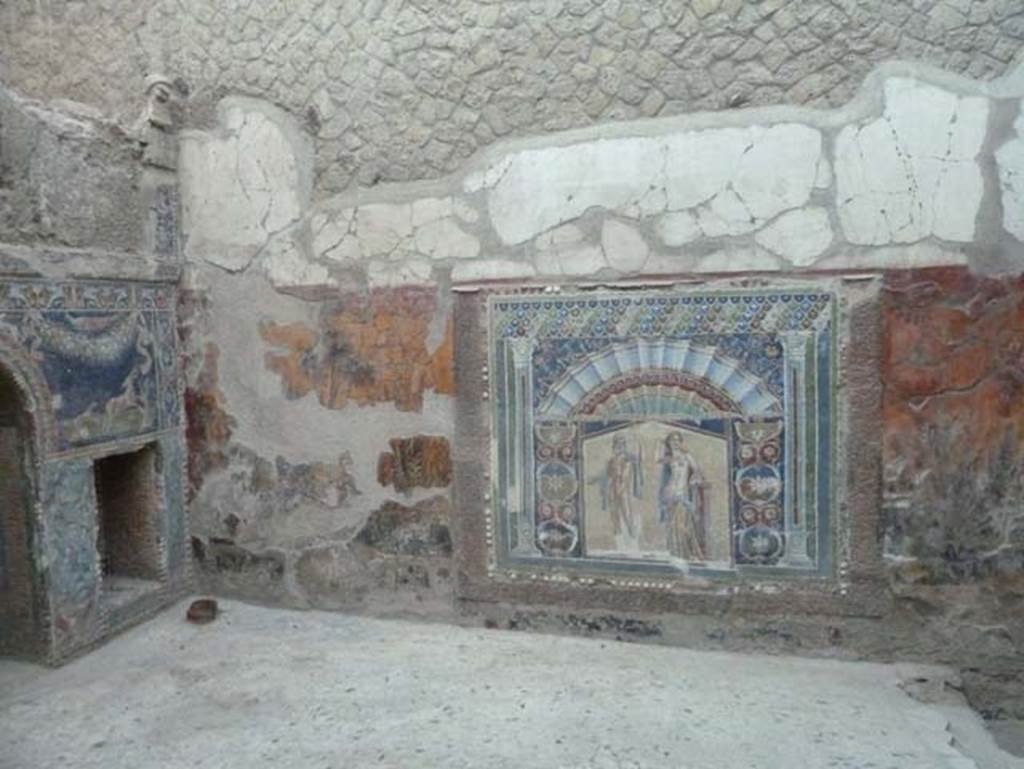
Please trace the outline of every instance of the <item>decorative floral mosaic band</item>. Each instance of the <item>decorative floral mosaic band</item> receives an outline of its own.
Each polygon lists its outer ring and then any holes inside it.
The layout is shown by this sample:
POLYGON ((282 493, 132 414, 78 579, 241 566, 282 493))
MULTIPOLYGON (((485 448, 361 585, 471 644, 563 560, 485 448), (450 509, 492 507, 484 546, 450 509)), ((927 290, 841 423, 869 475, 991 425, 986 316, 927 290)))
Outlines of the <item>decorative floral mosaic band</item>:
POLYGON ((488 296, 494 481, 493 564, 504 570, 529 572, 547 564, 583 573, 615 571, 666 576, 689 574, 711 576, 747 571, 817 575, 830 567, 835 367, 836 298, 830 291, 789 287, 784 290, 626 290, 597 293, 488 296))
POLYGON ((177 426, 180 421, 180 408, 174 288, 161 284, 97 281, 52 282, 41 280, 10 280, 0 282, 0 347, 18 358, 24 371, 38 373, 48 395, 47 411, 52 411, 46 443, 49 451, 57 452, 177 426))

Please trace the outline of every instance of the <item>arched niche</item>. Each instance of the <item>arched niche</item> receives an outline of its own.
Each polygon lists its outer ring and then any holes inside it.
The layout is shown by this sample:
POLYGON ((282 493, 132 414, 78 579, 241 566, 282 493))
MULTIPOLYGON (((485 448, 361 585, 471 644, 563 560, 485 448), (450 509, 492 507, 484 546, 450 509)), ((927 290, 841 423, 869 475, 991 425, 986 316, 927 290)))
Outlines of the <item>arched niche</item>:
POLYGON ((39 496, 38 462, 41 456, 39 399, 29 383, 35 372, 26 372, 23 362, 14 360, 0 348, 0 654, 32 658, 46 658, 48 651, 44 636, 44 592, 36 554, 39 496))
POLYGON ((712 347, 679 340, 637 338, 616 344, 584 357, 562 375, 538 406, 537 418, 566 418, 583 415, 626 416, 657 416, 665 414, 703 414, 728 413, 750 417, 782 414, 782 406, 778 399, 760 379, 735 360, 712 347))

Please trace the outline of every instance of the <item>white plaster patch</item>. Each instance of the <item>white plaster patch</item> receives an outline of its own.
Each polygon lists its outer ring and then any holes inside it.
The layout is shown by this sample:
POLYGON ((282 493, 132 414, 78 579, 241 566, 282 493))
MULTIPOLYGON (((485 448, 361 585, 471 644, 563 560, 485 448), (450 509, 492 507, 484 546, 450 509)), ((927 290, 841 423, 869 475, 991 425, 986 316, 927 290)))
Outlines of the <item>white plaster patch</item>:
POLYGON ((644 268, 644 275, 670 275, 694 271, 695 260, 693 255, 681 253, 666 254, 654 252, 648 258, 644 268))
POLYGON ((671 247, 678 247, 699 239, 703 234, 693 213, 686 211, 665 213, 658 221, 657 229, 659 236, 664 244, 671 247))
POLYGON ((534 277, 536 271, 532 265, 526 262, 498 259, 482 259, 457 262, 452 271, 452 280, 457 282, 462 281, 474 281, 496 279, 509 279, 534 277))
POLYGON ((493 225, 504 244, 518 244, 548 229, 576 218, 589 208, 594 207, 616 210, 641 196, 660 174, 661 160, 657 141, 650 139, 608 139, 568 146, 543 148, 519 152, 508 159, 508 169, 488 195, 488 206, 493 225))
POLYGON ((448 197, 443 198, 423 198, 413 201, 411 212, 413 227, 418 227, 452 215, 453 211, 452 199, 448 197))
POLYGON ((816 268, 825 269, 910 269, 935 266, 964 265, 968 263, 967 255, 961 250, 948 248, 932 242, 923 241, 907 245, 865 249, 856 251, 840 253, 816 262, 816 268))
POLYGON ((300 166, 311 164, 312 148, 290 116, 276 108, 247 99, 226 99, 222 104, 221 119, 226 130, 222 133, 186 132, 181 137, 179 161, 184 230, 187 234, 185 253, 189 259, 202 259, 230 271, 244 270, 271 236, 300 219, 308 194, 306 175, 300 166))
POLYGON ((381 258, 400 259, 415 256, 423 256, 435 259, 471 258, 479 255, 481 248, 479 238, 461 228, 460 222, 469 222, 478 216, 476 211, 462 200, 450 197, 424 197, 407 203, 373 202, 351 207, 319 212, 312 217, 310 224, 313 236, 313 248, 318 257, 345 263, 381 258))
POLYGON ((1016 137, 1005 143, 994 153, 998 168, 1003 211, 1003 228, 1019 240, 1024 242, 1024 110, 1018 116, 1014 125, 1016 137))
POLYGON ((708 272, 723 273, 755 271, 777 271, 780 267, 778 260, 766 251, 756 248, 725 248, 707 255, 698 262, 695 269, 698 272, 708 272))
POLYGON ((603 224, 601 236, 602 247, 608 263, 617 270, 628 273, 638 271, 642 269, 649 253, 649 248, 642 236, 636 229, 614 219, 609 219, 603 224))
POLYGON ((337 244, 320 254, 324 258, 334 261, 344 263, 358 262, 361 258, 361 250, 357 238, 350 234, 343 237, 337 244))
POLYGON ((367 279, 371 288, 384 287, 394 287, 406 285, 427 285, 432 283, 432 264, 426 259, 410 259, 398 263, 373 261, 367 265, 367 279))
POLYGON ((313 252, 318 257, 340 262, 349 262, 358 260, 360 256, 359 244, 351 230, 355 210, 350 208, 333 213, 318 213, 311 218, 310 226, 313 234, 313 252))
POLYGON ((755 126, 745 131, 744 140, 748 142, 740 152, 732 179, 732 189, 757 221, 764 222, 783 211, 806 203, 816 178, 818 161, 821 155, 821 134, 816 130, 805 125, 783 124, 767 128, 755 126))
POLYGON ((809 207, 791 211, 783 214, 756 234, 755 239, 757 243, 798 266, 808 266, 832 244, 833 235, 827 210, 819 207, 809 207))
POLYGON ((745 203, 730 187, 713 197, 709 205, 697 208, 698 225, 705 236, 715 237, 744 234, 757 229, 759 223, 745 203))
POLYGON ((476 237, 462 230, 453 218, 444 218, 421 226, 416 229, 414 242, 416 251, 435 259, 454 258, 470 258, 478 256, 480 252, 480 242, 476 237))
POLYGON ((609 266, 602 248, 596 245, 579 244, 554 251, 548 251, 538 252, 534 261, 538 274, 545 275, 584 276, 597 273, 609 266))
POLYGON ((471 173, 466 176, 463 183, 463 189, 470 193, 495 186, 508 170, 512 162, 512 156, 507 155, 502 157, 482 170, 471 173))
POLYGON ((413 234, 412 216, 412 205, 405 203, 398 204, 384 203, 371 203, 358 206, 355 214, 356 220, 355 229, 359 242, 362 256, 367 257, 393 255, 413 234))
POLYGON ((534 262, 538 275, 549 275, 582 276, 595 273, 609 266, 601 246, 585 242, 585 236, 582 230, 574 224, 567 224, 540 234, 534 241, 535 253, 534 262))
POLYGON ((960 97, 943 89, 906 78, 891 78, 885 82, 885 107, 882 117, 861 126, 848 126, 839 133, 836 143, 836 204, 846 238, 852 243, 870 245, 912 242, 930 236, 961 242, 973 240, 975 220, 983 193, 982 172, 975 158, 981 149, 987 125, 988 100, 978 97, 960 97))
POLYGON ((553 229, 538 235, 534 242, 535 247, 539 250, 545 251, 550 250, 556 250, 567 245, 578 243, 584 240, 584 235, 581 229, 577 226, 573 224, 568 224, 553 229))
POLYGON ((277 237, 269 243, 263 253, 262 262, 264 272, 272 284, 278 288, 291 288, 307 286, 336 286, 337 282, 323 265, 308 260, 290 236, 277 237))
POLYGON ((549 275, 581 276, 595 273, 609 266, 601 246, 587 243, 583 231, 574 224, 567 224, 543 233, 534 240, 535 253, 534 264, 539 275, 549 275))
POLYGON ((714 213, 716 235, 749 232, 785 210, 806 204, 817 174, 821 148, 820 131, 797 123, 684 132, 666 136, 600 139, 567 146, 523 150, 504 158, 492 168, 504 170, 485 176, 490 185, 486 200, 493 225, 504 244, 517 245, 551 228, 574 219, 594 207, 636 218, 689 209, 708 202, 714 213))

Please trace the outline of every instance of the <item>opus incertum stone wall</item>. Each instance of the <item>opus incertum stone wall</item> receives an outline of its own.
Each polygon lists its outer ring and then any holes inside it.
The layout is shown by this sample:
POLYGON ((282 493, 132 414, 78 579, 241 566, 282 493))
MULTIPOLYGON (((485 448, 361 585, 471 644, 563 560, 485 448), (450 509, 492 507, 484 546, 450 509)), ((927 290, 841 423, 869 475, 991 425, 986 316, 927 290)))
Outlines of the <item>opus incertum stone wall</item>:
POLYGON ((1024 11, 1017 0, 861 0, 853 1, 716 0, 633 2, 628 0, 393 2, 370 0, 294 0, 288 4, 212 5, 201 0, 120 0, 103 4, 14 0, 0 12, 0 78, 34 98, 70 98, 134 118, 131 94, 140 93, 145 72, 173 72, 191 86, 194 117, 204 121, 224 93, 257 94, 297 116, 316 138, 315 187, 324 194, 352 186, 430 178, 457 170, 471 154, 502 139, 607 122, 755 105, 791 103, 833 106, 847 102, 876 63, 895 57, 923 61, 970 77, 987 79, 1004 73, 1024 38, 1024 11))

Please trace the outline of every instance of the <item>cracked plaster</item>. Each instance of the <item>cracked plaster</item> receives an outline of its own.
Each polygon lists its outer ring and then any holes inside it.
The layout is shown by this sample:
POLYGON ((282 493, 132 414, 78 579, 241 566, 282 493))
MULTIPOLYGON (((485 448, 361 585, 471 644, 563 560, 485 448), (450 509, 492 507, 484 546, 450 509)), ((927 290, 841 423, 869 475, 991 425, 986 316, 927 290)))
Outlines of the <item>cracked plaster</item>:
POLYGON ((808 200, 821 150, 821 135, 810 127, 792 124, 675 133, 657 138, 627 138, 590 141, 569 146, 527 150, 513 154, 496 182, 487 189, 488 210, 498 237, 507 245, 516 245, 551 227, 573 219, 594 206, 636 217, 697 208, 703 232, 709 236, 742 234, 756 229, 762 221, 808 200))
POLYGON ((819 207, 809 207, 790 211, 780 216, 756 235, 756 242, 779 256, 787 258, 796 266, 806 266, 810 264, 829 247, 833 240, 833 235, 827 210, 819 207))
POLYGON ((312 141, 293 127, 287 114, 257 100, 232 97, 223 102, 220 109, 222 132, 187 132, 181 138, 181 184, 186 257, 203 259, 228 271, 244 270, 266 245, 269 239, 301 219, 309 198, 308 177, 302 170, 311 163, 312 141))
POLYGON ((836 139, 836 206, 847 240, 854 244, 875 245, 913 242, 929 236, 960 242, 971 242, 984 185, 981 170, 976 160, 985 137, 989 107, 987 100, 979 97, 961 97, 940 88, 906 78, 892 78, 885 83, 885 109, 881 117, 864 125, 845 127, 836 139))
MULTIPOLYGON (((306 204, 312 162, 300 126, 283 114, 251 100, 229 101, 222 112, 223 128, 209 135, 192 133, 182 150, 188 254, 229 270, 243 269, 258 253, 269 280, 277 287, 434 284, 449 273, 455 281, 605 274, 609 277, 693 271, 828 269, 846 266, 898 267, 964 263, 965 253, 942 243, 972 243, 986 188, 986 143, 990 98, 1018 99, 1024 91, 1024 68, 991 84, 971 83, 918 66, 892 65, 870 77, 857 100, 833 111, 780 109, 733 111, 619 128, 614 126, 497 146, 448 179, 359 190, 306 204), (256 174, 256 183, 237 178, 206 183, 220 174, 256 174), (909 246, 867 253, 863 246, 909 246), (263 176, 267 165, 278 164, 283 173, 263 176)), ((1006 228, 1019 228, 1018 136, 995 152, 999 178, 989 186, 1003 191, 1006 228)))

